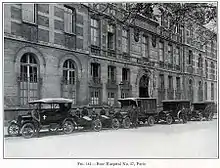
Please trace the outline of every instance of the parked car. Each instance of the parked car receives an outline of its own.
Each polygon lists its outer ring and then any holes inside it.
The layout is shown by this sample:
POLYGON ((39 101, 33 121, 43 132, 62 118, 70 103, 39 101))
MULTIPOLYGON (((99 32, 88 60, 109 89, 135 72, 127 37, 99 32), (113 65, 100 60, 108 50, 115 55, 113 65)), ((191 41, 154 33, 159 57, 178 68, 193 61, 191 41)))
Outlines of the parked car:
POLYGON ((95 131, 100 131, 102 128, 102 123, 100 119, 99 120, 99 115, 98 115, 93 108, 92 113, 89 113, 89 111, 87 107, 86 106, 81 110, 82 111, 78 110, 80 112, 76 112, 77 110, 72 114, 73 119, 75 122, 77 126, 77 128, 82 127, 85 129, 91 129, 95 131))
POLYGON ((213 118, 214 113, 218 112, 215 110, 217 109, 214 101, 204 101, 202 102, 196 102, 192 103, 192 107, 190 112, 188 114, 188 119, 190 120, 197 119, 201 121, 204 117, 207 120, 212 120, 213 118))
POLYGON ((171 124, 175 122, 177 120, 184 122, 182 123, 187 123, 187 113, 189 109, 190 111, 190 101, 188 100, 165 100, 163 101, 162 102, 163 106, 163 110, 159 112, 156 121, 157 119, 157 123, 158 122, 162 120, 167 122, 167 124, 171 124))
POLYGON ((23 115, 19 115, 17 119, 11 122, 8 128, 8 133, 9 135, 13 135, 21 133, 21 135, 25 138, 30 138, 39 133, 41 129, 46 128, 50 131, 57 131, 58 129, 62 129, 65 134, 67 134, 72 133, 75 128, 76 124, 70 114, 70 110, 72 102, 73 101, 69 99, 59 98, 45 98, 47 99, 43 99, 32 101, 28 103, 33 106, 33 110, 29 111, 27 114, 23 115), (12 131, 16 128, 16 132, 12 131))
POLYGON ((120 125, 120 123, 115 114, 115 111, 111 111, 114 110, 112 107, 104 107, 104 105, 100 111, 99 119, 100 119, 102 123, 102 127, 107 128, 111 128, 115 130, 119 129, 120 125))

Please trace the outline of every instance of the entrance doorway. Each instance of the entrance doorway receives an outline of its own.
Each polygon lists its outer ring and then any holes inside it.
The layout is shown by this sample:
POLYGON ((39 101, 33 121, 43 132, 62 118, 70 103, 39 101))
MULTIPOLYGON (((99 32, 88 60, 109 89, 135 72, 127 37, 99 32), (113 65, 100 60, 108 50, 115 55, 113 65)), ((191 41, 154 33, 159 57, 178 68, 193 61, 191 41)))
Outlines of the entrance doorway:
POLYGON ((146 75, 145 75, 141 77, 139 84, 139 97, 149 97, 148 89, 149 81, 149 77, 146 75))

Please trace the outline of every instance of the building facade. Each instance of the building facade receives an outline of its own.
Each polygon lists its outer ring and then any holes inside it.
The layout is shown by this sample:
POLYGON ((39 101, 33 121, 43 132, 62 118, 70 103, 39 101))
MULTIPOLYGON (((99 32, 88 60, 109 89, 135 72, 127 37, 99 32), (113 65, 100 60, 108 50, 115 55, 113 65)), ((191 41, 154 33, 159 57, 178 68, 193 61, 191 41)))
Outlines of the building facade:
POLYGON ((154 97, 158 99, 158 105, 165 99, 189 99, 193 101, 212 100, 216 100, 217 96, 217 65, 216 42, 212 41, 202 48, 197 47, 188 40, 193 38, 193 33, 181 25, 173 31, 168 30, 169 25, 169 21, 163 13, 159 22, 140 15, 135 21, 135 26, 129 25, 120 21, 120 17, 123 17, 123 11, 127 9, 121 4, 113 5, 101 14, 96 11, 101 11, 105 8, 105 4, 94 5, 92 4, 70 4, 66 5, 62 4, 4 4, 4 100, 5 108, 26 107, 29 100, 52 97, 63 97, 73 99, 75 105, 92 105, 96 106, 104 104, 117 105, 117 99, 127 97, 154 97), (135 35, 137 28, 139 32, 138 40, 135 35), (117 20, 111 16, 118 16, 117 20))

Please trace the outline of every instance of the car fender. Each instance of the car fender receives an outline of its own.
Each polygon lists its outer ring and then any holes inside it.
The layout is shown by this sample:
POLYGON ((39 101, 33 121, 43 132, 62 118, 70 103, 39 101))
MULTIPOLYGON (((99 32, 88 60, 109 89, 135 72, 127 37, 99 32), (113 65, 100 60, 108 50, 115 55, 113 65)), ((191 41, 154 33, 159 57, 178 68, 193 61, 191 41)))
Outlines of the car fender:
POLYGON ((7 123, 9 124, 17 124, 18 126, 18 122, 16 120, 12 120, 7 123))
POLYGON ((70 117, 66 118, 63 120, 62 125, 68 120, 74 123, 75 124, 76 124, 75 120, 72 118, 68 118, 70 117))

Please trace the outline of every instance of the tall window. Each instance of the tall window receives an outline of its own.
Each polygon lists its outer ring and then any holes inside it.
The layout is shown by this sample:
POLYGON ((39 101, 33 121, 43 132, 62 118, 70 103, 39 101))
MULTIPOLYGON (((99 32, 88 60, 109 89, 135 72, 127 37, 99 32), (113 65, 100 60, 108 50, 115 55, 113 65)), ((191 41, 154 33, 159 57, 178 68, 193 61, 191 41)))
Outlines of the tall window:
POLYGON ((91 76, 94 77, 99 77, 100 75, 100 64, 96 63, 91 63, 91 76))
POLYGON ((205 66, 206 78, 208 77, 208 62, 209 61, 205 60, 205 66))
POLYGON ((77 103, 76 102, 76 89, 75 87, 76 75, 74 61, 69 59, 65 61, 63 65, 63 76, 62 93, 62 97, 71 99, 73 100, 73 104, 77 103))
POLYGON ((164 43, 163 42, 159 42, 159 61, 164 62, 164 43))
POLYGON ((114 105, 115 99, 115 93, 113 92, 108 92, 108 98, 107 102, 108 100, 108 105, 114 105))
POLYGON ((179 90, 181 89, 180 84, 180 77, 176 77, 176 89, 179 90))
POLYGON ((112 66, 108 66, 108 80, 112 82, 115 82, 116 78, 116 67, 112 66))
POLYGON ((159 85, 161 90, 162 89, 164 88, 164 76, 165 75, 161 74, 160 73, 159 78, 160 82, 159 80, 160 85, 159 85))
POLYGON ((30 3, 26 4, 22 4, 22 20, 30 23, 36 23, 36 4, 30 3))
POLYGON ((63 76, 64 84, 70 84, 74 85, 75 83, 75 69, 74 62, 71 60, 67 60, 64 62, 63 69, 63 76))
POLYGON ((20 102, 21 105, 26 105, 28 101, 37 99, 39 97, 38 76, 38 65, 34 54, 30 53, 27 53, 22 56, 20 63, 20 102))
POLYGON ((199 82, 198 85, 199 83, 198 93, 198 97, 199 101, 202 101, 203 99, 203 93, 202 82, 200 80, 199 82))
POLYGON ((168 60, 170 64, 173 64, 173 56, 172 49, 172 45, 168 45, 168 60))
POLYGON ((202 63, 202 58, 201 54, 199 54, 198 61, 198 67, 201 68, 202 68, 203 64, 202 63))
POLYGON ((126 68, 123 68, 122 71, 122 81, 130 81, 130 70, 126 68))
POLYGON ((70 33, 75 33, 75 9, 65 5, 64 8, 65 6, 64 11, 64 28, 65 32, 70 33))
POLYGON ((142 38, 142 55, 143 57, 147 57, 148 59, 149 55, 149 46, 148 37, 144 36, 142 38))
POLYGON ((122 52, 127 53, 128 53, 128 31, 124 29, 122 31, 122 52))
POLYGON ((192 64, 193 54, 191 50, 189 50, 188 60, 188 64, 192 65, 190 64, 192 64))
POLYGON ((168 88, 171 89, 173 88, 173 80, 172 76, 168 76, 168 88))
POLYGON ((100 104, 100 99, 101 91, 99 90, 93 89, 91 92, 91 103, 92 105, 96 105, 100 104))
POLYGON ((215 66, 213 62, 211 62, 211 73, 213 77, 214 80, 215 78, 215 66))
POLYGON ((100 45, 99 40, 100 42, 99 37, 99 24, 98 20, 94 19, 91 19, 91 44, 97 46, 98 46, 100 45))
POLYGON ((214 100, 214 83, 211 83, 211 100, 214 100))
POLYGON ((108 29, 107 40, 107 45, 108 49, 110 49, 114 50, 115 48, 115 27, 112 25, 108 25, 108 29))
POLYGON ((180 65, 180 48, 178 47, 176 47, 176 65, 180 65))
POLYGON ((207 100, 208 96, 207 86, 207 82, 205 82, 205 100, 207 100))
POLYGON ((192 79, 189 79, 188 88, 188 98, 192 103, 193 101, 193 86, 192 79))

